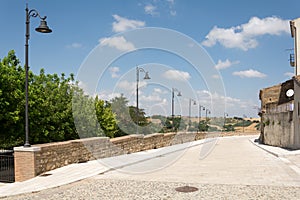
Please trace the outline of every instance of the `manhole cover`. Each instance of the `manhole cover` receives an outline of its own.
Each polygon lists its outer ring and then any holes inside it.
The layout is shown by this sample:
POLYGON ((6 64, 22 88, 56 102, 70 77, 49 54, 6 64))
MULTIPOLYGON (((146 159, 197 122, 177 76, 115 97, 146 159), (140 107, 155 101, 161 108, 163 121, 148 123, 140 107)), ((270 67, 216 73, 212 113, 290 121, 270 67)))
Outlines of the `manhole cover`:
POLYGON ((175 189, 176 191, 181 192, 187 193, 190 192, 194 192, 198 190, 198 188, 189 186, 182 186, 184 187, 179 187, 175 189))

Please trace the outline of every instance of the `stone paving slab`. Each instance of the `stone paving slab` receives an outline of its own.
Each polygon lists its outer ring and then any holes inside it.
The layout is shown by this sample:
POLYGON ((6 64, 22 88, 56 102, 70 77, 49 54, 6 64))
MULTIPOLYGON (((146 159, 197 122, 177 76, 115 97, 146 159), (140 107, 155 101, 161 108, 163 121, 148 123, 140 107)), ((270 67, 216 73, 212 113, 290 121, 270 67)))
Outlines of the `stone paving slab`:
POLYGON ((210 197, 216 198, 225 197, 229 199, 249 199, 249 197, 271 199, 275 197, 286 197, 290 199, 299 199, 300 189, 300 174, 294 169, 300 161, 300 157, 295 154, 291 155, 293 159, 289 156, 277 157, 251 143, 258 136, 233 136, 216 139, 210 139, 204 140, 131 154, 66 166, 46 173, 50 176, 39 176, 27 181, 9 184, 0 187, 0 197, 9 197, 5 199, 113 199, 188 199, 210 197), (187 194, 181 194, 174 191, 175 186, 193 185, 205 191, 187 194), (211 143, 215 147, 205 156, 201 158, 201 152, 209 150, 211 143))
POLYGON ((200 140, 188 143, 180 144, 162 148, 129 154, 112 157, 88 162, 84 163, 73 164, 50 171, 45 173, 44 176, 38 176, 29 180, 21 182, 17 182, 9 184, 5 184, 4 186, 0 187, 0 197, 20 194, 24 193, 35 192, 51 188, 60 186, 85 179, 94 176, 98 174, 102 174, 111 170, 119 169, 128 166, 145 161, 158 157, 176 152, 179 154, 192 146, 200 145, 208 142, 216 140, 214 139, 207 139, 205 140, 200 140))
POLYGON ((92 179, 85 179, 85 180, 60 187, 42 191, 37 193, 33 193, 7 197, 5 200, 85 200, 196 200, 200 199, 209 200, 214 200, 218 199, 227 200, 252 200, 256 199, 265 200, 299 200, 300 194, 300 189, 296 187, 291 187, 244 185, 212 184, 202 184, 175 182, 162 182, 144 181, 128 180, 100 179, 96 180, 92 179), (196 187, 198 190, 194 192, 186 193, 176 191, 176 187, 189 186, 196 187))
POLYGON ((177 160, 169 165, 152 171, 146 170, 151 166, 158 166, 165 161, 170 161, 173 155, 165 156, 136 164, 131 166, 127 166, 119 170, 112 171, 93 177, 96 179, 112 179, 125 180, 146 181, 169 182, 181 182, 209 184, 223 184, 246 185, 258 185, 281 186, 291 186, 300 187, 300 174, 295 170, 296 166, 292 165, 287 158, 287 162, 280 158, 276 157, 252 144, 249 140, 257 137, 250 136, 240 137, 235 136, 219 138, 214 148, 207 157, 200 159, 200 152, 204 145, 191 147, 181 156, 176 158, 177 160), (144 170, 144 173, 134 173, 134 172, 144 170))

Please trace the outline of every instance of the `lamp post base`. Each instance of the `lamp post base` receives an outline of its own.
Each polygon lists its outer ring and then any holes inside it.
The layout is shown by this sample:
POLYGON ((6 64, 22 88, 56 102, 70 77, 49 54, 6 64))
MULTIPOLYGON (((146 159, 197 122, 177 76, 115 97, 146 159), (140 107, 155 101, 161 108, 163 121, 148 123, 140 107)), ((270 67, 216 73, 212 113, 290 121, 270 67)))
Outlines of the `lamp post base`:
POLYGON ((24 147, 31 147, 31 146, 27 141, 24 145, 24 147))

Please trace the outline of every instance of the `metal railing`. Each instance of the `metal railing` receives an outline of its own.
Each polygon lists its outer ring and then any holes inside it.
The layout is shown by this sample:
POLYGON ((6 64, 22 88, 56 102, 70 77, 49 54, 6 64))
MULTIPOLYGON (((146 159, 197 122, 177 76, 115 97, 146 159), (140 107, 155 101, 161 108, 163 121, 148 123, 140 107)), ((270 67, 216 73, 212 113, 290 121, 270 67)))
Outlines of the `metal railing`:
POLYGON ((10 183, 15 181, 14 170, 14 151, 12 150, 1 150, 0 148, 0 182, 3 182, 10 183))

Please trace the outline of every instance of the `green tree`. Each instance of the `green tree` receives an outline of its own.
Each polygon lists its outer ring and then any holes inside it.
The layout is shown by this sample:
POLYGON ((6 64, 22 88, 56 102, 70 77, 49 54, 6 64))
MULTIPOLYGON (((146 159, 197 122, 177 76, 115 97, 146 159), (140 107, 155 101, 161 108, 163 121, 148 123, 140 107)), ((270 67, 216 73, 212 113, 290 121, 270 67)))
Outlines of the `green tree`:
POLYGON ((138 116, 136 113, 136 107, 132 106, 128 106, 128 101, 126 97, 125 98, 123 94, 120 94, 122 95, 111 100, 112 110, 115 113, 117 122, 118 130, 116 134, 116 136, 121 136, 130 134, 134 134, 138 131, 140 133, 144 134, 148 134, 151 132, 151 128, 149 126, 149 129, 143 127, 149 125, 147 118, 145 117, 145 113, 143 109, 139 109, 138 112, 138 116), (137 118, 139 121, 139 126, 137 126, 137 118))
POLYGON ((201 120, 198 127, 199 131, 204 131, 204 132, 208 131, 209 128, 208 123, 206 120, 201 120))
POLYGON ((108 102, 98 99, 98 96, 96 96, 95 101, 95 106, 97 118, 101 128, 104 131, 105 135, 111 138, 115 137, 115 135, 117 132, 117 124, 116 117, 112 110, 111 104, 108 102))
POLYGON ((25 106, 25 92, 24 94, 25 86, 25 73, 23 68, 18 64, 20 63, 16 56, 14 50, 9 51, 7 56, 0 60, 0 148, 5 148, 21 144, 24 140, 24 126, 22 123, 24 120, 25 106))
POLYGON ((73 74, 71 74, 67 79, 63 73, 60 77, 56 74, 46 74, 42 68, 39 75, 34 75, 30 73, 31 84, 29 86, 29 107, 30 137, 32 143, 41 143, 74 139, 78 138, 73 121, 72 110, 72 99, 74 90, 80 90, 77 85, 69 84, 74 81, 73 74))

